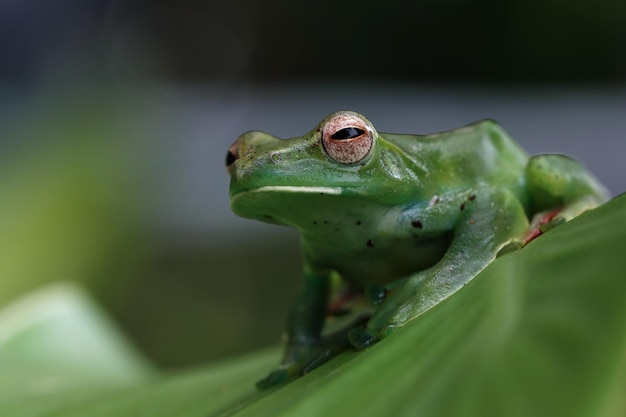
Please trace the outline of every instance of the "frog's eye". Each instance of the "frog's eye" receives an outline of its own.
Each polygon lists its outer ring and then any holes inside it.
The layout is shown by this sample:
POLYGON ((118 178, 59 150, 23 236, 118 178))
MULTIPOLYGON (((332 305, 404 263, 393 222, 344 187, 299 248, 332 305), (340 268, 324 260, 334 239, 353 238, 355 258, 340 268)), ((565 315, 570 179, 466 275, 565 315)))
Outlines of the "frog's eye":
POLYGON ((334 133, 331 137, 331 139, 338 140, 353 139, 358 137, 364 134, 366 132, 361 129, 354 127, 348 127, 340 130, 334 133))
POLYGON ((340 163, 347 164, 353 164, 361 161, 369 155, 373 144, 373 131, 363 119, 352 113, 339 113, 330 119, 323 127, 321 140, 324 149, 328 155, 334 160, 340 163))

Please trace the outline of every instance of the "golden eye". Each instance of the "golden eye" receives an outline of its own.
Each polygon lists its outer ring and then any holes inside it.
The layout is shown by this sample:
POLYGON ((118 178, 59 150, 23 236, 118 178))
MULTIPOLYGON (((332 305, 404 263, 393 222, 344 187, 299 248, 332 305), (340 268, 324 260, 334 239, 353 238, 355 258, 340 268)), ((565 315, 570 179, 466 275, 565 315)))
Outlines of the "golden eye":
POLYGON ((374 139, 373 129, 360 117, 355 113, 342 112, 337 114, 329 119, 327 123, 323 126, 321 139, 324 150, 333 160, 343 164, 352 164, 360 162, 368 156, 373 145, 374 139))

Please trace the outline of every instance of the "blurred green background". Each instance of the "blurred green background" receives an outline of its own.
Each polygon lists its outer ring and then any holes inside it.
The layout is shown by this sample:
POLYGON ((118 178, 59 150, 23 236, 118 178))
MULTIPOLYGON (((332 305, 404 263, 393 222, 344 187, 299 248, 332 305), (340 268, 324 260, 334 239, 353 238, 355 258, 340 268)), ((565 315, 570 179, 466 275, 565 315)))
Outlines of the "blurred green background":
POLYGON ((342 108, 363 112, 382 131, 422 133, 448 129, 487 117, 497 119, 530 152, 565 152, 583 161, 616 194, 626 190, 626 24, 626 2, 602 0, 593 3, 552 0, 542 2, 465 0, 409 2, 260 2, 237 0, 227 2, 86 0, 7 0, 0 7, 0 307, 45 284, 61 281, 82 282, 95 296, 140 349, 159 365, 173 367, 205 362, 279 342, 290 298, 298 286, 300 257, 295 231, 236 218, 228 209, 228 179, 224 167, 225 149, 240 133, 254 128, 285 137, 300 135, 316 125, 323 115, 342 108))

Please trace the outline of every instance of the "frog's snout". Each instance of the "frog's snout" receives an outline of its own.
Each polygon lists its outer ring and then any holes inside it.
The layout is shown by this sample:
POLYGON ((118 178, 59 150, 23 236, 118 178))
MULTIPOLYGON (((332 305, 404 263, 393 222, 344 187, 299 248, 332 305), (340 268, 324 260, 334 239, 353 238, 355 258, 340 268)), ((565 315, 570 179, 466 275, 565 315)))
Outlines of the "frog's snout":
POLYGON ((236 140, 229 148, 226 157, 226 167, 227 171, 229 174, 231 173, 233 164, 239 159, 239 153, 238 140, 236 140))
POLYGON ((282 144, 281 140, 263 132, 257 131, 248 131, 237 138, 231 145, 228 150, 226 157, 226 167, 228 172, 232 173, 237 162, 241 164, 244 159, 248 161, 257 158, 261 158, 267 154, 269 155, 268 151, 282 144))

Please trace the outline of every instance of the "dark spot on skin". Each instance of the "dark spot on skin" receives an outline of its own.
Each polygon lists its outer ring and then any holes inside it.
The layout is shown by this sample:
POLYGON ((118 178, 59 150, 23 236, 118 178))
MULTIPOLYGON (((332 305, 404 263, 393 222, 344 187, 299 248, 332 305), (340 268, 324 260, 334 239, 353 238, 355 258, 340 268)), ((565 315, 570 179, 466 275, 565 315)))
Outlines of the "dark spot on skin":
POLYGON ((313 220, 315 221, 312 221, 313 225, 317 225, 317 221, 313 220))
POLYGON ((411 223, 412 226, 421 229, 423 226, 422 222, 419 220, 413 220, 411 223))
POLYGON ((468 198, 470 201, 474 201, 476 197, 477 196, 473 194, 468 197, 468 198))
POLYGON ((359 219, 357 222, 356 220, 356 225, 358 226, 362 225, 362 223, 359 219))
POLYGON ((374 246, 373 239, 372 241, 371 239, 367 241, 366 246, 370 248, 373 248, 374 246))
POLYGON ((462 203, 460 207, 460 209, 462 212, 465 208, 465 203, 462 203))
POLYGON ((328 224, 331 223, 327 220, 324 220, 323 222, 324 224, 328 224))
POLYGON ((269 220, 274 220, 274 217, 270 215, 266 214, 265 213, 264 218, 265 218, 269 220))
POLYGON ((320 192, 320 195, 324 195, 324 192, 320 192))

